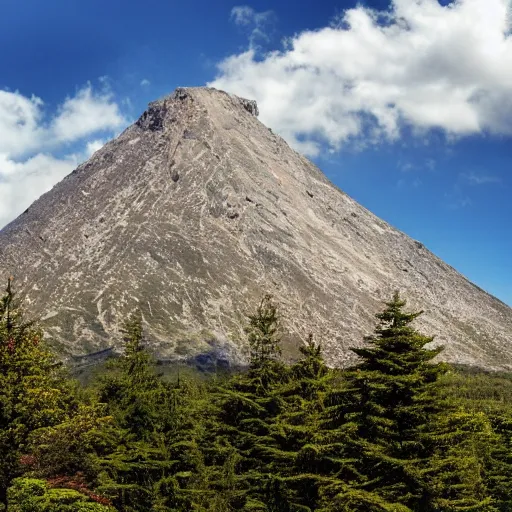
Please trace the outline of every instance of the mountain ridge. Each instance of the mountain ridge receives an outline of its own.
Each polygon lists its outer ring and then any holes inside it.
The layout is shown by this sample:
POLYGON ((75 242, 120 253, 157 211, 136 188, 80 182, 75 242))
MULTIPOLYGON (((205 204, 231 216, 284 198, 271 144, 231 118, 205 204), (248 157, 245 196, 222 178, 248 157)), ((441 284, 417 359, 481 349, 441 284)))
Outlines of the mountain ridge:
POLYGON ((512 310, 437 257, 422 244, 375 216, 330 182, 320 170, 257 120, 257 103, 209 88, 179 88, 172 94, 151 103, 138 120, 40 198, 27 211, 0 231, 0 275, 15 274, 28 311, 41 318, 50 337, 62 353, 75 356, 104 349, 119 338, 120 320, 135 307, 141 309, 153 350, 160 358, 187 357, 211 352, 215 357, 237 363, 245 361, 247 349, 243 343, 243 316, 265 292, 273 293, 283 307, 288 334, 284 345, 291 355, 311 330, 324 344, 328 363, 344 367, 353 360, 347 347, 361 344, 363 337, 374 329, 374 314, 395 289, 400 289, 413 307, 426 310, 421 326, 447 347, 443 357, 453 362, 499 369, 511 369, 512 310))

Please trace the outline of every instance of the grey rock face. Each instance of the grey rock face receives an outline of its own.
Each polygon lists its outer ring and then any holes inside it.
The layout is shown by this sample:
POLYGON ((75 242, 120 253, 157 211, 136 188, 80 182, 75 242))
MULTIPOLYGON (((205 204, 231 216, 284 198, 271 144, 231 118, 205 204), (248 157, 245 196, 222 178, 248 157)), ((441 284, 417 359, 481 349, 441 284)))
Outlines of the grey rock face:
POLYGON ((125 314, 140 307, 154 351, 161 359, 215 357, 223 361, 242 362, 247 355, 243 337, 244 313, 252 310, 263 293, 271 292, 282 305, 287 333, 284 347, 290 356, 311 330, 324 343, 326 358, 331 365, 347 365, 351 360, 350 346, 362 345, 363 336, 373 331, 374 315, 394 290, 399 288, 412 307, 425 309, 420 326, 445 346, 444 360, 493 368, 511 368, 512 309, 478 288, 420 244, 384 222, 332 185, 321 171, 258 121, 256 103, 210 89, 179 89, 170 96, 153 103, 135 124, 111 141, 0 232, 0 276, 14 275, 28 312, 42 320, 51 339, 65 355, 77 357, 107 348, 119 341, 119 326, 125 314))

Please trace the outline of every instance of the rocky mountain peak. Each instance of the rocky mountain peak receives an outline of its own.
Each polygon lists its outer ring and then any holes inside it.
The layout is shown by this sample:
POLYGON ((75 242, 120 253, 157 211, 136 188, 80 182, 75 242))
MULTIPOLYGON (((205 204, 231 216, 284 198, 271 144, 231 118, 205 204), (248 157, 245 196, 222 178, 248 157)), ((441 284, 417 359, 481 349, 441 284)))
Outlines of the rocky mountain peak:
POLYGON ((210 88, 178 88, 173 94, 152 103, 136 122, 34 203, 28 211, 0 232, 0 276, 13 275, 30 314, 43 320, 46 331, 60 352, 81 361, 120 345, 119 329, 124 317, 136 308, 141 311, 153 352, 161 359, 193 359, 231 363, 244 361, 247 353, 243 329, 245 312, 252 310, 263 294, 271 292, 282 306, 286 331, 285 354, 292 358, 310 331, 322 342, 328 363, 343 366, 353 361, 349 347, 361 344, 374 327, 374 314, 397 288, 409 299, 411 307, 424 309, 422 328, 447 347, 442 357, 450 361, 492 368, 511 368, 512 310, 465 279, 421 244, 384 222, 331 184, 320 170, 257 120, 257 103, 210 88))
POLYGON ((157 101, 150 103, 147 109, 136 122, 137 126, 144 130, 157 131, 163 129, 166 122, 171 123, 176 122, 176 115, 181 111, 183 107, 195 102, 199 102, 208 95, 218 98, 222 95, 224 100, 228 100, 233 107, 242 109, 257 117, 259 113, 258 107, 256 101, 239 97, 235 95, 231 95, 213 88, 201 87, 194 88, 178 88, 171 94, 157 101))

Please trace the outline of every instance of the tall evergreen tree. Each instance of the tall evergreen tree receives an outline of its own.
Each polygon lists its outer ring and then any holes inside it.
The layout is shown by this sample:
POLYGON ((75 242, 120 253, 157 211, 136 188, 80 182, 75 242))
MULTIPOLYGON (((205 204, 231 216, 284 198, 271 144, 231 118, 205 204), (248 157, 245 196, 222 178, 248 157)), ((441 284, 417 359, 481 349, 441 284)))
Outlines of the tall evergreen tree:
MULTIPOLYGON (((383 312, 376 315, 379 322, 374 335, 368 338, 366 347, 351 349, 361 358, 361 362, 345 373, 345 388, 332 395, 326 424, 330 430, 325 436, 331 471, 330 483, 323 488, 325 510, 338 510, 336 503, 350 503, 353 510, 393 510, 398 507, 406 507, 416 511, 437 510, 441 490, 436 484, 446 468, 437 460, 437 469, 432 469, 430 463, 436 455, 449 464, 442 452, 438 451, 435 439, 442 439, 442 425, 432 423, 452 411, 436 397, 434 383, 448 370, 445 364, 432 362, 433 358, 441 352, 442 348, 426 348, 434 339, 418 332, 410 325, 422 312, 409 313, 403 310, 406 302, 396 293, 383 312), (432 470, 428 478, 425 472, 425 466, 432 470)), ((457 483, 450 498, 443 501, 443 510, 455 510, 459 507, 481 506, 483 496, 474 484, 474 476, 467 466, 452 466, 457 473, 453 478, 457 483)))
POLYGON ((0 494, 0 503, 5 503, 7 490, 12 479, 21 475, 24 470, 21 457, 26 454, 28 437, 36 429, 56 425, 68 418, 79 407, 69 387, 68 382, 61 366, 46 346, 42 331, 32 323, 26 321, 19 303, 16 299, 12 287, 12 279, 9 279, 5 295, 0 302, 0 494))
POLYGON ((100 399, 106 403, 116 421, 117 429, 109 432, 105 442, 112 444, 112 434, 116 440, 114 450, 102 456, 98 462, 103 471, 100 475, 97 489, 110 498, 116 507, 123 512, 191 510, 205 497, 200 493, 207 490, 207 478, 203 452, 200 447, 200 442, 203 437, 203 418, 209 409, 200 387, 186 382, 164 382, 155 371, 155 365, 147 350, 143 331, 141 314, 135 313, 124 323, 123 330, 125 349, 122 356, 111 364, 110 370, 100 383, 100 399))
POLYGON ((487 445, 489 452, 486 470, 486 483, 493 500, 494 505, 499 512, 512 512, 512 404, 495 403, 497 404, 489 404, 485 409, 485 413, 491 423, 496 438, 490 439, 487 445))
POLYGON ((281 326, 279 313, 271 295, 267 294, 262 299, 255 313, 248 314, 248 324, 245 328, 251 351, 251 367, 258 367, 276 359, 281 355, 280 339, 281 341, 281 326))
POLYGON ((290 368, 290 380, 276 391, 283 401, 282 411, 276 418, 271 428, 272 442, 267 448, 267 455, 272 472, 279 477, 281 493, 285 495, 292 510, 315 510, 318 505, 320 484, 322 483, 320 448, 318 444, 323 412, 325 395, 332 387, 335 374, 326 365, 323 359, 321 346, 315 343, 311 334, 306 343, 299 349, 303 357, 290 368))
POLYGON ((278 307, 269 294, 262 299, 255 312, 248 315, 248 324, 245 330, 251 350, 251 357, 248 371, 231 379, 227 385, 219 392, 219 436, 225 438, 236 451, 237 457, 236 469, 240 476, 237 480, 239 489, 244 489, 245 501, 244 510, 266 510, 266 502, 273 499, 269 494, 275 496, 271 473, 266 455, 266 445, 271 442, 270 429, 275 417, 279 414, 283 400, 273 392, 288 378, 287 368, 279 359, 281 351, 280 344, 282 331, 278 307))
POLYGON ((107 373, 99 379, 99 400, 107 405, 108 410, 115 420, 116 429, 106 432, 105 444, 113 447, 111 451, 104 454, 97 461, 101 469, 98 489, 109 498, 120 511, 150 511, 154 497, 154 485, 171 472, 173 462, 168 459, 167 454, 160 441, 173 408, 172 397, 155 372, 150 355, 146 349, 143 336, 142 319, 140 313, 134 313, 126 321, 123 326, 124 353, 110 363, 107 373))
MULTIPOLYGON (((465 423, 477 433, 479 442, 473 451, 479 458, 477 469, 483 464, 485 469, 485 482, 495 508, 500 512, 512 512, 512 379, 510 374, 506 374, 469 369, 450 372, 439 384, 440 390, 445 399, 461 404, 458 417, 466 417, 465 423), (477 420, 483 425, 487 425, 487 429, 483 428, 476 430, 474 425, 477 420)), ((456 436, 459 429, 451 429, 445 428, 444 446, 448 445, 448 450, 460 449, 460 444, 456 436)), ((450 492, 451 483, 446 482, 445 489, 446 493, 450 492)), ((459 463, 469 461, 468 457, 460 457, 459 463)))

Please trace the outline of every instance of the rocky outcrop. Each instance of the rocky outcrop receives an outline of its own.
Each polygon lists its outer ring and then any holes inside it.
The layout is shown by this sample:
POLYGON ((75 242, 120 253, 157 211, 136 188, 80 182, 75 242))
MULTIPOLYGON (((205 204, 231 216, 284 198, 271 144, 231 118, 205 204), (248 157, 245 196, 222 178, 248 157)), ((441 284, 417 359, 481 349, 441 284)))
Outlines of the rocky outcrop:
POLYGON ((252 310, 263 293, 272 292, 282 305, 286 325, 285 353, 292 358, 310 331, 323 342, 327 359, 331 365, 347 365, 352 359, 348 347, 361 344, 374 327, 374 314, 395 289, 400 289, 413 307, 425 309, 420 326, 447 347, 442 356, 449 361, 492 368, 511 368, 512 310, 477 287, 419 243, 375 216, 329 182, 322 172, 259 122, 256 103, 208 88, 179 89, 167 97, 152 103, 136 123, 104 147, 0 232, 0 275, 14 274, 29 313, 42 319, 46 330, 60 352, 77 357, 101 351, 120 341, 119 326, 124 316, 136 307, 141 310, 153 350, 163 360, 175 359, 240 363, 246 356, 243 328, 245 311, 252 310))
POLYGON ((254 100, 250 100, 242 98, 238 98, 243 108, 253 115, 257 117, 258 117, 259 113, 257 102, 254 100))

